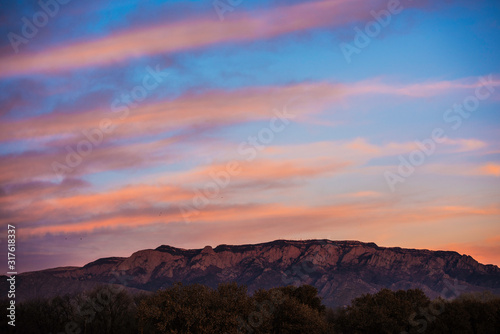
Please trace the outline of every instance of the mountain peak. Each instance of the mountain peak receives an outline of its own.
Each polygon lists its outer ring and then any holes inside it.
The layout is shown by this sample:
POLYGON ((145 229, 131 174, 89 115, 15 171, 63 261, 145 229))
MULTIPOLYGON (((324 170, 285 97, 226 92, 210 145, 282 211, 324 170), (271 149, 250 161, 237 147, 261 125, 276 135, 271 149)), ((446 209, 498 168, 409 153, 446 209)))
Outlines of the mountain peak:
POLYGON ((207 245, 208 246, 205 246, 201 252, 201 254, 215 254, 215 252, 211 246, 207 245))

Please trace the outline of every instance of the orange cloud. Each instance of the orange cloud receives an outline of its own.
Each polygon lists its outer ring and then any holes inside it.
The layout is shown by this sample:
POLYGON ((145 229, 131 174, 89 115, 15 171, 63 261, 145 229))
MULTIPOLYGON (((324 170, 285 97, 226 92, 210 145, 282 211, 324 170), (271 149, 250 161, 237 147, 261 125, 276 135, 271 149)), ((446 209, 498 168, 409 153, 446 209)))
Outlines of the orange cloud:
POLYGON ((12 212, 12 214, 0 219, 1 223, 21 223, 41 221, 50 217, 55 223, 67 220, 71 214, 71 221, 77 220, 81 217, 86 217, 92 214, 97 216, 110 214, 114 215, 123 210, 140 210, 149 211, 153 213, 147 214, 150 218, 156 216, 158 210, 154 207, 162 207, 171 203, 190 199, 193 195, 192 192, 173 185, 148 185, 141 184, 122 187, 118 189, 96 193, 86 193, 66 194, 62 192, 52 194, 47 196, 45 191, 38 195, 28 191, 3 197, 0 206, 6 212, 12 212))
POLYGON ((33 206, 34 213, 25 213, 33 219, 35 214, 58 218, 59 223, 21 227, 25 236, 43 235, 47 233, 65 233, 88 232, 104 228, 109 229, 184 221, 207 224, 216 223, 241 224, 249 228, 264 224, 279 225, 286 222, 287 230, 299 231, 313 226, 324 229, 328 226, 339 228, 353 228, 353 224, 382 231, 403 224, 422 224, 448 221, 466 216, 477 217, 483 216, 496 217, 500 216, 500 209, 495 206, 477 207, 453 206, 428 206, 408 207, 396 205, 395 200, 374 196, 367 201, 349 203, 333 202, 327 205, 310 206, 299 203, 285 205, 277 203, 254 203, 238 204, 239 200, 236 196, 226 202, 214 201, 199 209, 192 204, 193 193, 171 187, 156 187, 139 185, 125 188, 105 194, 76 195, 68 198, 64 198, 33 206), (157 206, 163 204, 171 204, 160 217, 157 206), (92 216, 80 218, 91 208, 97 213, 92 216), (132 198, 135 204, 131 209, 122 207, 132 198), (63 217, 51 214, 55 210, 63 217))
POLYGON ((357 198, 376 197, 382 196, 383 195, 379 192, 373 191, 360 191, 358 192, 341 195, 345 197, 357 198))
POLYGON ((88 212, 91 208, 95 212, 111 211, 115 210, 122 205, 130 204, 136 207, 141 207, 146 208, 156 203, 166 203, 189 199, 193 195, 179 187, 165 185, 130 185, 112 191, 92 194, 82 194, 49 200, 47 204, 52 204, 54 209, 65 210, 88 212))
MULTIPOLYGON (((170 162, 178 158, 169 153, 169 147, 181 140, 183 135, 152 142, 140 143, 121 145, 108 145, 104 139, 102 144, 93 148, 92 152, 88 155, 83 157, 80 164, 61 172, 62 176, 67 177, 76 177, 88 174, 121 169, 152 165, 160 162, 165 163, 170 162)), ((50 150, 43 152, 33 152, 29 151, 21 154, 4 156, 0 162, 0 183, 21 183, 36 180, 56 179, 57 174, 52 165, 55 161, 68 167, 66 159, 69 152, 65 149, 59 149, 57 150, 50 150)), ((76 146, 80 140, 86 140, 83 134, 81 138, 71 140, 67 143, 76 151, 76 146)))
POLYGON ((492 176, 500 177, 500 164, 490 163, 486 165, 481 167, 480 170, 481 174, 484 175, 494 175, 492 176))
POLYGON ((437 207, 433 208, 434 211, 439 212, 446 213, 450 213, 451 215, 455 215, 459 217, 466 215, 500 215, 500 208, 493 206, 483 207, 477 208, 479 207, 461 206, 445 206, 441 207, 437 207))
MULTIPOLYGON (((72 215, 71 221, 82 219, 91 215, 119 215, 122 210, 147 211, 152 211, 151 218, 156 219, 156 207, 190 201, 195 195, 194 191, 186 189, 188 184, 197 183, 202 185, 208 182, 214 182, 210 176, 211 172, 225 171, 226 164, 197 168, 174 176, 170 175, 167 183, 155 185, 149 184, 136 184, 97 193, 86 192, 82 189, 76 188, 69 192, 64 190, 64 186, 50 183, 35 184, 29 189, 20 188, 16 191, 9 190, 6 196, 0 197, 0 208, 7 213, 0 221, 21 224, 45 221, 50 221, 56 226, 62 226, 67 224, 59 224, 72 215)), ((297 179, 311 178, 336 172, 346 165, 333 159, 325 160, 322 156, 317 159, 278 161, 259 159, 254 162, 239 161, 239 167, 242 171, 241 175, 234 176, 231 180, 229 194, 235 195, 234 200, 238 198, 238 188, 246 185, 264 185, 270 189, 283 186, 275 182, 289 183, 297 179)), ((59 228, 46 226, 47 230, 41 227, 34 230, 46 231, 53 231, 59 228)), ((157 179, 151 182, 158 182, 157 179)))
MULTIPOLYGON (((214 223, 222 223, 220 222, 243 224, 251 226, 256 223, 275 222, 286 220, 292 225, 297 224, 303 225, 304 221, 311 222, 309 226, 315 222, 322 222, 326 219, 339 221, 364 216, 370 208, 376 210, 376 205, 359 204, 337 205, 318 207, 294 206, 286 206, 278 204, 247 204, 245 205, 211 205, 207 207, 190 217, 190 222, 214 223)), ((158 217, 158 215, 140 213, 129 215, 117 212, 114 216, 97 218, 90 220, 85 220, 78 223, 70 223, 55 225, 49 225, 23 228, 23 236, 43 235, 49 233, 53 234, 68 233, 89 232, 104 228, 116 228, 147 225, 161 222, 184 221, 181 211, 174 209, 166 212, 165 216, 158 217)))
MULTIPOLYGON (((238 172, 231 178, 233 182, 251 182, 281 180, 300 178, 317 177, 317 176, 330 174, 338 171, 348 166, 348 163, 331 158, 325 158, 320 156, 315 158, 305 159, 274 160, 263 158, 252 161, 248 161, 241 159, 232 161, 235 165, 238 172)), ((211 176, 223 173, 227 174, 227 164, 216 164, 206 167, 201 167, 191 171, 175 175, 175 179, 185 184, 196 183, 207 181, 212 181, 211 176)))

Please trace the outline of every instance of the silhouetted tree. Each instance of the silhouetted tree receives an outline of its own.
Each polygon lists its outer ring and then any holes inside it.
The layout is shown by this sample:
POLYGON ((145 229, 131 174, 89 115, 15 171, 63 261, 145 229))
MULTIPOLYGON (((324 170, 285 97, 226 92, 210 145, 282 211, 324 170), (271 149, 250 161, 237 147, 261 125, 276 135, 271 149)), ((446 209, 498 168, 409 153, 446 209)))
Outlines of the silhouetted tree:
MULTIPOLYGON (((204 334, 209 333, 236 334, 247 333, 254 334, 331 333, 344 334, 415 333, 438 334, 500 334, 500 298, 490 293, 479 293, 465 294, 450 302, 439 298, 432 301, 419 289, 393 291, 384 289, 374 294, 367 294, 353 300, 350 306, 334 310, 325 308, 317 294, 317 289, 306 285, 299 287, 290 286, 256 291, 252 296, 248 295, 246 287, 232 283, 219 285, 216 290, 203 285, 176 285, 153 293, 132 295, 124 289, 113 286, 101 286, 85 293, 57 297, 50 299, 38 299, 16 305, 16 329, 11 328, 4 320, 0 328, 1 333, 57 334, 146 333, 204 334)), ((0 304, 6 310, 8 301, 3 300, 0 304)))
POLYGON ((112 334, 119 333, 130 332, 137 328, 136 317, 137 311, 137 307, 134 300, 130 294, 116 286, 100 286, 91 291, 82 298, 80 295, 80 303, 81 307, 75 317, 83 334, 90 333, 107 333, 112 334))
POLYGON ((177 284, 169 288, 159 291, 152 296, 143 300, 139 307, 139 316, 142 332, 146 327, 157 333, 191 333, 195 334, 202 333, 236 333, 240 320, 247 317, 251 308, 250 298, 246 292, 246 287, 239 287, 235 284, 221 285, 215 290, 203 285, 196 284, 185 286, 177 284))
POLYGON ((415 311, 429 307, 430 301, 421 290, 401 290, 396 292, 386 289, 384 289, 375 294, 367 294, 353 300, 352 305, 340 311, 334 327, 341 333, 370 333, 374 334, 397 333, 404 331, 411 333, 416 331, 411 322, 416 320, 412 318, 412 314, 418 315, 415 311))

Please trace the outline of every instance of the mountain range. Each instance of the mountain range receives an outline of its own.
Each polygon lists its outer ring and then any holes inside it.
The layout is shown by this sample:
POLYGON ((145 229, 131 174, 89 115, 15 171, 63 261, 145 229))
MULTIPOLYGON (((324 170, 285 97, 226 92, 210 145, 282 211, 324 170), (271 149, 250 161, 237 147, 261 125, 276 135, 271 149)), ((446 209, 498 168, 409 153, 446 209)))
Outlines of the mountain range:
MULTIPOLYGON (((482 265, 469 256, 450 251, 437 251, 380 247, 375 244, 355 241, 307 240, 301 241, 277 240, 261 244, 207 246, 202 249, 184 249, 163 245, 155 249, 140 250, 127 257, 117 257, 101 258, 82 267, 64 267, 24 273, 16 276, 16 298, 20 301, 84 291, 104 283, 121 284, 131 291, 154 291, 179 282, 186 284, 199 283, 214 287, 223 282, 235 282, 246 285, 250 293, 260 288, 270 288, 279 286, 309 284, 316 287, 325 305, 335 307, 349 304, 352 299, 366 293, 374 293, 383 288, 400 289, 421 288, 431 299, 439 296, 449 299, 464 293, 488 290, 500 295, 500 268, 494 265, 482 265)), ((0 281, 1 288, 7 290, 7 282, 4 276, 0 281)))

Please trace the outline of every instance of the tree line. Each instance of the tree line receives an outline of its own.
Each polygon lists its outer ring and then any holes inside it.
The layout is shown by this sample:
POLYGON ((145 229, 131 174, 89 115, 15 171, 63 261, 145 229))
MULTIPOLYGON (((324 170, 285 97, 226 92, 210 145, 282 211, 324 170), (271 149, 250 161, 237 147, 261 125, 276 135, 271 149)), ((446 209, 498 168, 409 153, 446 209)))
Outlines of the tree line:
MULTIPOLYGON (((106 285, 100 286, 89 292, 28 301, 18 305, 15 333, 46 334, 154 333, 201 334, 277 333, 281 334, 304 333, 382 334, 453 333, 500 334, 500 298, 489 293, 464 294, 451 301, 439 298, 432 301, 419 289, 393 291, 384 289, 374 294, 367 294, 353 300, 349 306, 333 309, 327 307, 323 304, 316 288, 308 285, 297 287, 291 286, 259 290, 250 295, 246 287, 233 283, 221 284, 215 289, 200 284, 184 285, 179 283, 153 293, 133 294, 122 288, 106 285)), ((13 331, 4 320, 0 332, 8 333, 13 331)), ((4 300, 1 305, 6 309, 8 301, 4 300)))

